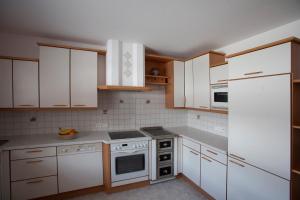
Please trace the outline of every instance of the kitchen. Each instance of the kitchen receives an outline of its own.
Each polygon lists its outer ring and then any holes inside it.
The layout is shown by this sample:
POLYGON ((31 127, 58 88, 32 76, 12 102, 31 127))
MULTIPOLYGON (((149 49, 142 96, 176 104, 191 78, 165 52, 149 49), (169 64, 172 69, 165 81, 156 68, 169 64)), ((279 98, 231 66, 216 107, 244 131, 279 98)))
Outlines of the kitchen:
POLYGON ((299 110, 299 73, 300 4, 295 1, 277 1, 269 8, 274 10, 266 20, 258 20, 267 10, 267 2, 246 2, 230 1, 216 4, 210 1, 191 2, 169 1, 157 3, 131 0, 128 4, 138 6, 138 11, 123 2, 104 1, 84 3, 87 10, 81 11, 82 3, 74 0, 71 7, 69 1, 19 2, 14 0, 1 2, 0 39, 0 167, 0 199, 211 199, 245 200, 249 199, 300 199, 299 110), (191 24, 205 15, 214 6, 218 13, 207 22, 201 21, 208 29, 204 30, 197 26, 187 32, 178 26, 178 21, 192 20, 191 24), (210 38, 213 27, 221 28, 231 34, 218 33, 210 38), (197 19, 193 19, 191 11, 201 7, 202 12, 197 13, 197 19), (147 15, 151 9, 157 10, 157 16, 149 19, 147 15), (221 16, 233 23, 224 26, 221 16), (235 31, 240 22, 245 28, 239 32, 235 31), (227 13, 246 13, 238 18, 227 13), (134 10, 142 17, 132 19, 134 10), (128 19, 133 20, 127 27, 123 25, 128 19), (148 31, 153 30, 161 30, 160 34, 148 31), (191 12, 177 12, 184 8, 191 12), (168 21, 167 29, 161 26, 168 21), (174 36, 162 37, 172 32, 174 36), (89 17, 97 18, 88 23, 89 17), (178 17, 168 17, 177 13, 178 17), (253 14, 250 8, 257 9, 253 14))

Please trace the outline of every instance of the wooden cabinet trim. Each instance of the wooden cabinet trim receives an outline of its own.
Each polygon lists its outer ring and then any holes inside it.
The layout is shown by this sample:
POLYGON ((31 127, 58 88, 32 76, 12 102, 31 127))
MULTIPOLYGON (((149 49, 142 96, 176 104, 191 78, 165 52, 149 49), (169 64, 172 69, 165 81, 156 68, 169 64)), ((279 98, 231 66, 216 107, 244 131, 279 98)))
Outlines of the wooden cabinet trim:
POLYGON ((4 56, 0 55, 0 59, 4 59, 15 60, 26 61, 39 62, 39 59, 37 58, 30 58, 20 57, 8 56, 4 56))

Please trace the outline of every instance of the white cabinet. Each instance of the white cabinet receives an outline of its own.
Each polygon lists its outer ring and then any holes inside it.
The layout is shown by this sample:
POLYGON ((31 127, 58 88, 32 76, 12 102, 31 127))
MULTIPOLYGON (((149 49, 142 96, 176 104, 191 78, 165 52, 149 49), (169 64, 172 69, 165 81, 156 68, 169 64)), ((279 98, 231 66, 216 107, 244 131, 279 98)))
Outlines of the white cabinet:
POLYGON ((12 108, 13 106, 13 98, 12 79, 12 60, 4 59, 0 59, 0 108, 12 108))
POLYGON ((220 163, 204 155, 201 155, 201 188, 211 195, 214 199, 219 200, 226 200, 226 176, 227 166, 220 163))
POLYGON ((210 84, 218 84, 227 83, 228 77, 228 64, 223 64, 225 65, 221 65, 216 67, 211 67, 210 70, 210 84))
POLYGON ((195 108, 206 109, 210 109, 210 91, 209 70, 209 54, 202 56, 193 59, 193 93, 194 103, 193 107, 195 108))
POLYGON ((230 158, 228 164, 228 183, 227 190, 228 200, 289 200, 290 198, 289 192, 290 190, 289 185, 291 184, 286 180, 262 170, 259 169, 252 166, 230 158))
POLYGON ((229 79, 246 78, 248 77, 261 76, 278 74, 287 73, 291 73, 291 42, 283 44, 253 52, 236 57, 230 58, 229 63, 230 67, 229 68, 229 79))
POLYGON ((70 49, 59 48, 40 46, 40 108, 47 108, 70 107, 70 78, 69 74, 70 72, 69 59, 70 49))
POLYGON ((35 108, 39 107, 39 95, 38 86, 39 82, 38 71, 38 62, 28 61, 24 61, 14 60, 13 63, 13 85, 14 107, 17 108, 35 108))
POLYGON ((176 61, 174 61, 174 107, 184 107, 185 101, 184 87, 185 83, 184 72, 184 62, 176 61))
POLYGON ((97 107, 97 54, 96 52, 76 50, 71 50, 71 107, 97 107))
POLYGON ((291 115, 290 110, 290 93, 290 75, 281 75, 279 76, 274 76, 233 81, 229 81, 229 117, 228 115, 229 127, 228 139, 229 155, 234 157, 238 156, 243 158, 245 162, 275 174, 286 179, 290 180, 290 143, 291 139, 290 134, 291 115))
POLYGON ((183 174, 197 185, 200 186, 200 153, 183 145, 182 163, 183 173, 183 174))
POLYGON ((184 73, 185 79, 185 107, 192 108, 194 104, 194 95, 193 76, 193 61, 191 60, 185 62, 185 75, 184 73))

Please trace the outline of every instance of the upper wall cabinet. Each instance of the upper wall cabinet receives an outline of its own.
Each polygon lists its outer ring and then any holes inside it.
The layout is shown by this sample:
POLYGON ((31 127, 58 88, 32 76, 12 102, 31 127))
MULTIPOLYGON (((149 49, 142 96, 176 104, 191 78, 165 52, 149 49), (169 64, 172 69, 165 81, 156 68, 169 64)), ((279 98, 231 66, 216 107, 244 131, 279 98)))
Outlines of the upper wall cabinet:
POLYGON ((184 106, 185 101, 184 90, 184 81, 185 83, 184 74, 184 62, 176 61, 171 61, 166 68, 166 74, 168 78, 168 84, 166 88, 166 107, 169 108, 183 108, 184 106))
POLYGON ((61 107, 65 108, 70 107, 70 79, 69 75, 70 71, 70 65, 69 61, 70 55, 70 49, 41 46, 40 47, 40 108, 57 108, 61 107))
POLYGON ((38 108, 39 106, 39 95, 38 86, 39 82, 38 77, 38 62, 29 61, 13 60, 13 91, 14 107, 17 108, 38 108))
POLYGON ((229 71, 229 79, 236 79, 252 77, 271 75, 278 74, 287 73, 291 73, 291 43, 283 43, 285 44, 278 45, 271 48, 268 48, 238 56, 230 58, 229 63, 230 64, 229 71))
POLYGON ((193 77, 194 77, 193 81, 194 89, 193 87, 194 99, 194 103, 193 107, 195 108, 206 109, 210 109, 210 92, 209 71, 209 54, 202 56, 193 59, 193 77))
POLYGON ((0 59, 0 108, 12 108, 13 106, 13 98, 12 79, 12 60, 6 59, 0 59))
POLYGON ((184 75, 185 79, 185 86, 184 84, 185 90, 185 107, 192 108, 194 104, 194 94, 193 78, 193 61, 191 60, 185 62, 185 71, 184 75))
POLYGON ((71 50, 71 107, 97 107, 97 54, 96 52, 77 50, 71 50))
POLYGON ((213 67, 210 68, 210 84, 226 84, 228 81, 228 64, 226 63, 227 64, 220 65, 213 67))

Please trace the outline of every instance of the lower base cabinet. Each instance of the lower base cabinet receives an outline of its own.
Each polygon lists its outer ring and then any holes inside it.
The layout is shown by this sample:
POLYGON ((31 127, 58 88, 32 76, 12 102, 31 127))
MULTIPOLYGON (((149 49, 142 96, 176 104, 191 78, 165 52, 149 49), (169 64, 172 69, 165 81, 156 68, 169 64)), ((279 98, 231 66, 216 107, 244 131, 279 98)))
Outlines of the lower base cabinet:
POLYGON ((32 179, 28 179, 30 180, 12 182, 11 185, 11 199, 14 200, 19 200, 30 199, 47 196, 55 194, 57 194, 57 176, 51 176, 49 177, 38 178, 32 179))
POLYGON ((192 149, 185 146, 183 146, 183 152, 182 157, 183 163, 182 161, 183 174, 197 185, 200 186, 200 153, 192 149))
POLYGON ((217 200, 226 200, 226 176, 227 166, 206 156, 202 154, 201 157, 201 188, 207 192, 212 197, 217 200))
POLYGON ((228 167, 228 183, 227 188, 228 200, 290 200, 290 182, 286 180, 252 166, 231 158, 229 158, 228 167))

